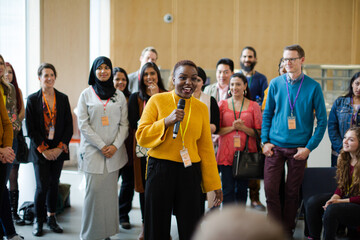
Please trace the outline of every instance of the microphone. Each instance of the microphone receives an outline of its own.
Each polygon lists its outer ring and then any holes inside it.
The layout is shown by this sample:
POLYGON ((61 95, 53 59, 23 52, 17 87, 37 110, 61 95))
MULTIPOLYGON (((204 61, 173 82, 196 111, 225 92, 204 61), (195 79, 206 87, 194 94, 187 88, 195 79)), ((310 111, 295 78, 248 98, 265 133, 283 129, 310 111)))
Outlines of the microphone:
MULTIPOLYGON (((179 121, 174 124, 173 133, 173 138, 174 140, 177 136, 179 129, 180 125, 180 121, 179 121)), ((177 109, 184 109, 185 107, 185 100, 180 98, 177 106, 177 109)))

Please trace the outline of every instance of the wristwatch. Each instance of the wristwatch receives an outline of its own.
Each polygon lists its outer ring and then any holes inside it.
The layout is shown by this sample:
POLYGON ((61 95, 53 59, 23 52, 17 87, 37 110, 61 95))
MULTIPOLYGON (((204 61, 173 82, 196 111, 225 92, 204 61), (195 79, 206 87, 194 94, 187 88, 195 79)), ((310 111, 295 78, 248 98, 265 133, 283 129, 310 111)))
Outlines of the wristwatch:
POLYGON ((261 147, 263 150, 264 145, 267 143, 269 143, 269 141, 265 142, 261 142, 261 147))

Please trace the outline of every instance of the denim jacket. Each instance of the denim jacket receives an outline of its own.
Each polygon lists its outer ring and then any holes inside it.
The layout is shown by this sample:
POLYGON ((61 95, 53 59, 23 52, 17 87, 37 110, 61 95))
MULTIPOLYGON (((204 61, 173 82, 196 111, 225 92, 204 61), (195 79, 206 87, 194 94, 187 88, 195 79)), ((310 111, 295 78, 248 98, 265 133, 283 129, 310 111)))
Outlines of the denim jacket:
POLYGON ((351 119, 353 111, 353 108, 351 104, 351 97, 339 97, 334 103, 332 107, 329 115, 328 126, 328 132, 330 140, 332 145, 332 149, 339 153, 342 148, 343 144, 342 145, 343 138, 346 132, 351 126, 351 119))

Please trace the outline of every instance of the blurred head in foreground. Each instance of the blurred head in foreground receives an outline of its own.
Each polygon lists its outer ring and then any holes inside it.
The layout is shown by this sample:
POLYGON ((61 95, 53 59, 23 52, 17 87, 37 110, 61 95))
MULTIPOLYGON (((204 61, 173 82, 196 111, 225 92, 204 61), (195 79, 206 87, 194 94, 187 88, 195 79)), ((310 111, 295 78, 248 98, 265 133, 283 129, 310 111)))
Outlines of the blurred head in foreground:
POLYGON ((193 240, 270 240, 286 240, 282 227, 278 224, 270 219, 264 214, 249 210, 247 212, 245 208, 237 206, 228 206, 219 211, 214 211, 205 216, 199 224, 193 237, 193 240))

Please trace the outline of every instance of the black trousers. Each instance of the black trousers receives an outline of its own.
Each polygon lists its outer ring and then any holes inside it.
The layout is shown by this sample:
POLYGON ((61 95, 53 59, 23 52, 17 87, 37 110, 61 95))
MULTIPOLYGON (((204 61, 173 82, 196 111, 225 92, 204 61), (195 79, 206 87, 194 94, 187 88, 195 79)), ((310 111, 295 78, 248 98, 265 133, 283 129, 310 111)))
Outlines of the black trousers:
POLYGON ((171 215, 173 211, 177 219, 179 238, 181 240, 190 240, 196 226, 201 216, 201 206, 200 201, 201 191, 201 172, 200 163, 196 163, 185 169, 184 164, 167 160, 163 160, 150 157, 148 164, 147 176, 145 194, 145 217, 144 228, 146 240, 168 240, 170 236, 171 220, 171 215))
POLYGON ((46 217, 45 202, 47 208, 47 212, 54 213, 56 212, 56 207, 58 191, 59 180, 64 161, 62 160, 57 160, 53 161, 49 161, 33 163, 34 167, 36 183, 36 189, 34 202, 35 204, 35 216, 42 222, 46 217))
POLYGON ((129 222, 129 212, 130 212, 132 208, 132 204, 134 193, 134 170, 133 165, 126 165, 126 166, 122 168, 119 172, 122 177, 122 181, 118 200, 119 204, 119 219, 120 223, 125 222, 129 222))
POLYGON ((306 209, 306 215, 307 225, 309 230, 310 236, 316 239, 320 239, 321 235, 322 225, 324 228, 323 239, 328 240, 335 240, 337 230, 340 224, 349 227, 356 227, 360 226, 360 205, 355 203, 340 203, 332 204, 328 206, 325 212, 322 207, 331 197, 334 193, 323 193, 325 194, 320 194, 310 197, 307 204, 305 205, 306 209))

